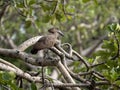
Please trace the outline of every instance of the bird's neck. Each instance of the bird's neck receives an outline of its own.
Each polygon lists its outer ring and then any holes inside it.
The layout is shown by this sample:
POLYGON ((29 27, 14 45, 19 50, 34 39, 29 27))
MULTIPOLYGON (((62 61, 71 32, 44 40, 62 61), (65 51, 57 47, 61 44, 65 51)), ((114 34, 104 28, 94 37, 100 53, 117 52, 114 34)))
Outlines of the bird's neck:
POLYGON ((57 39, 59 36, 59 34, 57 33, 50 33, 50 35, 52 35, 57 39))

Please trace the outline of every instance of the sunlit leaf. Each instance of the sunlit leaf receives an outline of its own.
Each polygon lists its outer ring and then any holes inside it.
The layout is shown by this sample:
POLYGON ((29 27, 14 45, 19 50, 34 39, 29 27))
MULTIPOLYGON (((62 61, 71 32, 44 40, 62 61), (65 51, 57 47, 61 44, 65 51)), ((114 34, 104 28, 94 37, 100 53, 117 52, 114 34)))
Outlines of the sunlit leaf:
POLYGON ((116 82, 115 80, 115 84, 120 85, 120 80, 117 80, 116 82))
POLYGON ((117 73, 114 69, 113 67, 112 70, 110 72, 111 74, 110 75, 112 80, 114 81, 118 78, 118 74, 117 73))
POLYGON ((45 15, 42 19, 42 20, 44 23, 48 23, 50 21, 51 17, 50 15, 45 15))

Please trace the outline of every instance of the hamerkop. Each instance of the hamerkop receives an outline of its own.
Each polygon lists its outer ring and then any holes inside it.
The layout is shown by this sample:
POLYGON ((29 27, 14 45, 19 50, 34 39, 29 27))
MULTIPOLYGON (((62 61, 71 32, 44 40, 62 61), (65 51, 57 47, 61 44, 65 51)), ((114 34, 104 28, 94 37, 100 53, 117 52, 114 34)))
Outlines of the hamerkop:
POLYGON ((53 47, 56 43, 58 38, 60 35, 63 36, 63 33, 57 28, 52 28, 48 30, 49 34, 44 36, 37 41, 33 46, 32 50, 31 51, 32 54, 36 54, 39 50, 45 49, 53 47))

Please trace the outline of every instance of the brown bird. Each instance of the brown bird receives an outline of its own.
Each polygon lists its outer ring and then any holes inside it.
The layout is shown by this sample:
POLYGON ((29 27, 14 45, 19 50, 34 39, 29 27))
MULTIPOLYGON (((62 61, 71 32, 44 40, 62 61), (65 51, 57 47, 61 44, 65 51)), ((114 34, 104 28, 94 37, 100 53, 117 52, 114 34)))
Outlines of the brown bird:
POLYGON ((31 51, 32 54, 36 54, 39 50, 45 49, 53 47, 56 43, 58 38, 60 35, 63 36, 64 36, 62 32, 57 28, 52 28, 48 30, 49 34, 44 36, 37 41, 33 46, 32 50, 31 51))

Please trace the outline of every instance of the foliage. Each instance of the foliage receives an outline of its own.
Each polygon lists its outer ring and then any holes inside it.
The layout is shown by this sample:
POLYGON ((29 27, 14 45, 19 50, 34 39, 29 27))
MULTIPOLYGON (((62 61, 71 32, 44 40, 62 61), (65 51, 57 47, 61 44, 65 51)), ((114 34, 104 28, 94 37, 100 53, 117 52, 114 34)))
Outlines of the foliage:
POLYGON ((21 90, 16 86, 15 82, 14 77, 15 79, 15 74, 12 72, 6 72, 0 71, 0 88, 3 90, 7 89, 8 88, 12 89, 13 90, 21 90))
POLYGON ((95 54, 95 58, 97 58, 96 61, 99 62, 105 62, 105 64, 100 66, 95 69, 99 71, 106 77, 106 79, 110 80, 111 83, 114 83, 119 85, 120 84, 118 79, 120 75, 120 66, 119 68, 120 64, 119 49, 120 47, 119 46, 120 34, 119 29, 120 31, 120 26, 117 22, 117 24, 113 24, 108 26, 107 30, 109 31, 108 36, 109 34, 109 38, 108 40, 104 40, 102 47, 102 50, 97 51, 95 54))
MULTIPOLYGON (((65 36, 63 40, 62 38, 62 42, 67 42, 71 44, 72 48, 87 58, 88 62, 92 65, 93 63, 96 64, 105 62, 103 64, 91 69, 91 71, 94 70, 99 72, 108 80, 112 83, 119 85, 120 85, 120 79, 119 81, 120 73, 120 61, 119 52, 120 48, 119 44, 120 38, 120 12, 119 14, 120 8, 120 1, 118 0, 1 0, 0 3, 0 36, 0 47, 7 48, 12 48, 8 45, 8 42, 3 40, 4 39, 8 36, 14 41, 16 45, 18 45, 29 38, 40 34, 46 33, 48 28, 53 27, 59 27, 65 34, 65 36), (92 47, 96 42, 97 40, 106 35, 108 36, 106 40, 103 40, 102 44, 101 49, 97 51, 93 50, 90 54, 91 55, 86 54, 88 49, 92 47), (86 57, 87 55, 90 57, 86 57)), ((0 88, 9 87, 13 90, 23 90, 16 86, 15 77, 14 73, 9 72, 5 72, 1 71, 0 74, 0 88)), ((69 66, 74 66, 74 68, 73 69, 75 73, 84 72, 85 70, 84 66, 81 66, 81 63, 76 61, 69 66)), ((22 66, 22 63, 18 62, 17 61, 16 63, 14 59, 8 59, 13 63, 14 63, 18 66, 22 66)), ((37 86, 33 83, 31 83, 31 90, 37 90, 37 86)), ((102 89, 109 89, 112 87, 107 86, 103 86, 102 89)), ((30 48, 25 52, 28 52, 29 54, 30 48)), ((26 70, 28 69, 24 67, 25 71, 26 70)), ((52 72, 51 68, 49 71, 52 72)), ((0 57, 5 58, 5 57, 0 56, 0 57)))

